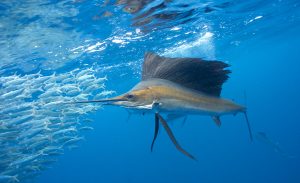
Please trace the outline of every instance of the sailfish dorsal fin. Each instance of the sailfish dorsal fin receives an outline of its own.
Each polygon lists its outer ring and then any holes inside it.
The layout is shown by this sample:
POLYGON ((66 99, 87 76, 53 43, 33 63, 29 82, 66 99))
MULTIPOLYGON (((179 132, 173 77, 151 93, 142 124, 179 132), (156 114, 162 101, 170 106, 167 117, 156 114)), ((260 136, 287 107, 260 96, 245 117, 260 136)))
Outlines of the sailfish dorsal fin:
POLYGON ((218 61, 209 61, 198 58, 171 58, 159 56, 153 53, 146 52, 144 59, 143 69, 142 74, 142 80, 147 80, 151 78, 156 78, 168 80, 176 83, 188 88, 196 90, 214 96, 220 96, 223 84, 229 77, 230 70, 225 69, 230 66, 224 62, 218 61))

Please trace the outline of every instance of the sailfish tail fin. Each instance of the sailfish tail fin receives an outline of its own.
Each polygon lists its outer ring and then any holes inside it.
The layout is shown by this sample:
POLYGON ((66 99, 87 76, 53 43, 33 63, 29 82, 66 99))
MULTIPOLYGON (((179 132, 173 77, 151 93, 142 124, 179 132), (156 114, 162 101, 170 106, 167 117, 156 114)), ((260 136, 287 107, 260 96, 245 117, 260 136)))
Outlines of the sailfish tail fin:
POLYGON ((253 137, 250 123, 248 117, 247 112, 245 111, 243 112, 245 117, 248 128, 249 135, 251 142, 253 141, 253 137))
POLYGON ((251 142, 253 141, 253 137, 250 123, 248 117, 246 109, 247 109, 247 94, 245 89, 243 93, 244 97, 244 104, 245 108, 243 112, 245 117, 249 133, 249 135, 251 142))

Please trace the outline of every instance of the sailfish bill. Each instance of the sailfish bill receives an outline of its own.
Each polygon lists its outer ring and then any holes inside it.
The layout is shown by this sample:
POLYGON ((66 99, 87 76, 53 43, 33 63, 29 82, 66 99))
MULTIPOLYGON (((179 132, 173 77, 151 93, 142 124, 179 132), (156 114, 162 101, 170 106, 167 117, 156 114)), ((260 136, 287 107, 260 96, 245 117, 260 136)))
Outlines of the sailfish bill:
POLYGON ((246 111, 246 107, 240 105, 230 100, 221 98, 222 86, 229 77, 230 70, 228 70, 229 65, 221 61, 209 60, 204 60, 200 58, 172 58, 159 56, 153 53, 146 52, 142 69, 142 80, 138 83, 129 91, 119 96, 108 99, 87 101, 71 102, 72 103, 99 103, 107 105, 114 105, 123 107, 135 111, 142 111, 142 113, 153 113, 155 116, 155 124, 154 135, 151 146, 152 151, 158 135, 159 127, 159 123, 163 126, 172 142, 178 150, 190 158, 194 159, 196 158, 186 151, 179 145, 166 121, 160 114, 169 114, 170 119, 175 119, 181 116, 185 116, 189 114, 204 115, 212 117, 217 126, 221 126, 220 116, 231 114, 244 113, 246 120, 251 141, 253 139, 250 125, 246 111))
POLYGON ((124 99, 118 98, 112 98, 108 99, 94 100, 79 101, 69 102, 62 103, 65 104, 73 104, 88 103, 96 103, 111 104, 113 102, 124 101, 124 99))

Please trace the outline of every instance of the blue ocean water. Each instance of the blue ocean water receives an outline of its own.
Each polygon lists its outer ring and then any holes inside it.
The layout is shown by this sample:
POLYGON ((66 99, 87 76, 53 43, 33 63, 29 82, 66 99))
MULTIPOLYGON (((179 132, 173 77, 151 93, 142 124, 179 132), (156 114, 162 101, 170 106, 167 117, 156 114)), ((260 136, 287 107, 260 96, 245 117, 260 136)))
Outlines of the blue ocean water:
POLYGON ((300 127, 298 118, 300 98, 300 69, 299 60, 300 36, 300 2, 296 0, 256 0, 248 2, 238 0, 234 1, 212 0, 200 1, 195 0, 153 1, 149 0, 99 1, 72 0, 54 1, 30 0, 22 1, 11 0, 0 2, 0 147, 0 182, 18 182, 9 176, 15 176, 21 182, 55 183, 69 183, 124 182, 128 183, 149 182, 165 183, 172 182, 208 183, 227 182, 285 182, 296 183, 300 182, 300 127), (240 104, 246 105, 255 138, 250 142, 244 117, 241 113, 235 116, 230 115, 222 117, 222 124, 219 129, 208 116, 189 116, 184 124, 181 119, 169 123, 181 146, 197 157, 197 161, 193 161, 177 151, 165 132, 161 129, 153 152, 149 151, 154 131, 154 115, 133 114, 128 120, 128 113, 125 109, 109 106, 92 105, 62 107, 54 102, 105 98, 118 95, 127 91, 140 81, 144 54, 148 51, 170 57, 192 57, 223 61, 231 65, 230 79, 223 86, 222 97, 231 99, 240 104))

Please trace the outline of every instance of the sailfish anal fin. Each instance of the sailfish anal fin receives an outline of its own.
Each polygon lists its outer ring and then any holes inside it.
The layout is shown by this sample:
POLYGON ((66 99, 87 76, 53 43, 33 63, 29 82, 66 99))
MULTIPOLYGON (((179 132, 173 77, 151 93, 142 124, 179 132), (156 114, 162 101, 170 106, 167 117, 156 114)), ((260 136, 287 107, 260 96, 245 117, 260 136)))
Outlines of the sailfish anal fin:
POLYGON ((167 123, 159 113, 154 114, 159 118, 159 120, 166 131, 169 137, 177 149, 185 155, 194 160, 196 160, 196 158, 182 148, 177 141, 174 135, 173 134, 173 133, 167 123))

